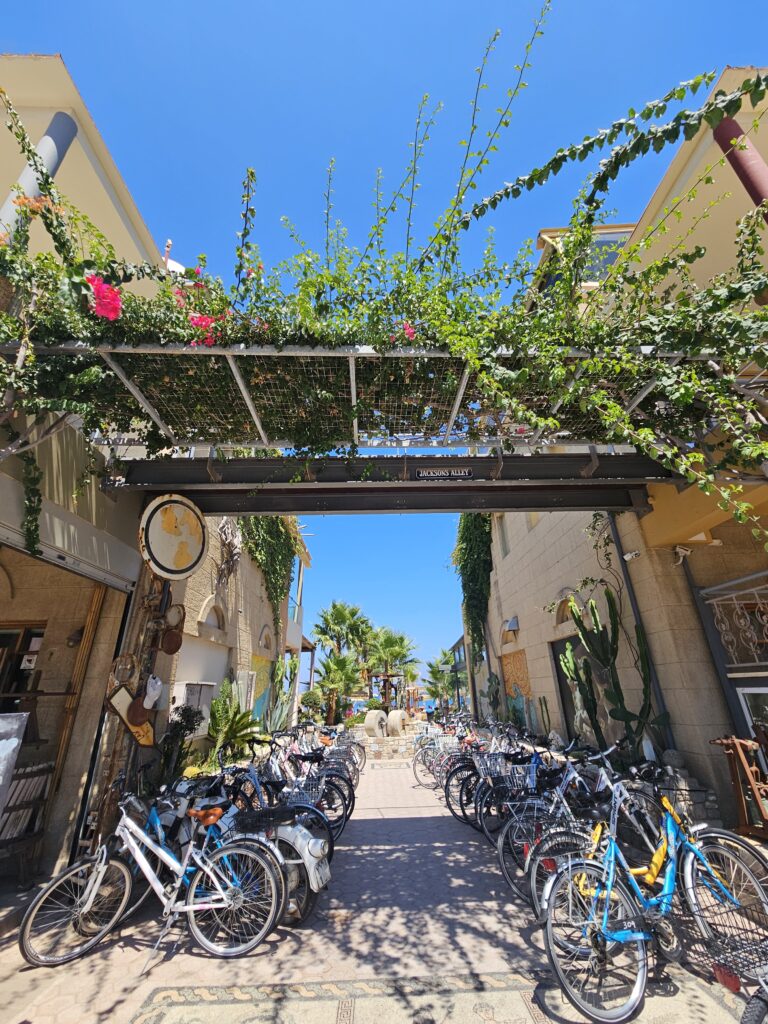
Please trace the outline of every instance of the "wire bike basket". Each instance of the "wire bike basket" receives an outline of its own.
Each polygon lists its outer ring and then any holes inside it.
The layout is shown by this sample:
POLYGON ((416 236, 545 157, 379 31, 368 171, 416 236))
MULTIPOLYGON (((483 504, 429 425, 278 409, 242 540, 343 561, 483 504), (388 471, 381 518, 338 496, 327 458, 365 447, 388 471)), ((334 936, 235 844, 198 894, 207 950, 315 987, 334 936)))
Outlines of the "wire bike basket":
POLYGON ((505 752, 473 752, 473 760, 476 769, 481 778, 491 780, 504 778, 509 775, 512 767, 505 752))
POLYGON ((314 805, 318 803, 321 797, 325 783, 324 776, 315 776, 313 777, 305 777, 295 780, 290 790, 285 791, 283 795, 283 802, 289 805, 304 804, 308 803, 314 805))
POLYGON ((710 935, 704 942, 712 962, 713 970, 717 980, 733 991, 737 991, 740 978, 758 979, 768 977, 768 905, 762 902, 737 906, 731 903, 719 903, 721 898, 713 893, 700 898, 700 911, 710 935))

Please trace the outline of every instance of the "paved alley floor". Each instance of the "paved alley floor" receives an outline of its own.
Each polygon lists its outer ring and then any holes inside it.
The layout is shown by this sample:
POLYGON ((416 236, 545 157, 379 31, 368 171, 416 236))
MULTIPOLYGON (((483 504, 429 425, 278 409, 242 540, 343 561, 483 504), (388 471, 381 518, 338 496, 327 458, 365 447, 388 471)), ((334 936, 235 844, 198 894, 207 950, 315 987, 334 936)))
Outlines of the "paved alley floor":
MULTIPOLYGON (((338 845, 329 890, 322 894, 313 920, 300 930, 280 928, 251 956, 233 962, 211 958, 195 947, 184 930, 176 930, 147 973, 140 974, 161 927, 149 914, 127 925, 88 956, 69 965, 49 970, 28 968, 17 953, 15 934, 0 940, 0 1019, 6 1024, 336 1024, 539 1024, 549 1021, 567 1024, 581 1019, 553 986, 540 936, 524 907, 510 899, 493 851, 480 835, 455 821, 435 793, 416 786, 408 764, 369 765, 361 780, 355 814, 338 845)), ((719 986, 710 985, 678 968, 667 968, 661 981, 651 986, 640 1020, 649 1024, 731 1024, 740 1017, 744 1003, 719 986)))

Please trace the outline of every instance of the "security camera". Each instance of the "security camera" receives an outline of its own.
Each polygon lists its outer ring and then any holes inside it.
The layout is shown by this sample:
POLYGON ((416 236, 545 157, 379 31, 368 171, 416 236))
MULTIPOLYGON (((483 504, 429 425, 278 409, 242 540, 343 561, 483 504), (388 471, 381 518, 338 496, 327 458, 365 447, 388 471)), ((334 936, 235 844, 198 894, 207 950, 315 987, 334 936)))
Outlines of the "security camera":
POLYGON ((637 550, 632 550, 634 551, 627 552, 623 555, 623 559, 628 562, 641 556, 641 552, 637 550))
POLYGON ((678 566, 682 564, 685 558, 692 553, 692 549, 682 545, 676 545, 674 548, 674 552, 677 557, 673 565, 678 566))

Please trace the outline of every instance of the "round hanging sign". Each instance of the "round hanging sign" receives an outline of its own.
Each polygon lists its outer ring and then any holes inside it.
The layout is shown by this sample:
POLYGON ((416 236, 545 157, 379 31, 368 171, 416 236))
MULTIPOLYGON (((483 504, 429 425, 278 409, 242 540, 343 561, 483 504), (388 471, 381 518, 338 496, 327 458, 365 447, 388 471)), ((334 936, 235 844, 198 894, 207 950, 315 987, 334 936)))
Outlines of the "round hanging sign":
POLYGON ((142 516, 139 529, 139 547, 143 558, 155 575, 168 580, 184 579, 193 574, 203 562, 207 551, 208 535, 204 517, 198 508, 185 497, 174 494, 166 494, 154 499, 146 508, 142 516))

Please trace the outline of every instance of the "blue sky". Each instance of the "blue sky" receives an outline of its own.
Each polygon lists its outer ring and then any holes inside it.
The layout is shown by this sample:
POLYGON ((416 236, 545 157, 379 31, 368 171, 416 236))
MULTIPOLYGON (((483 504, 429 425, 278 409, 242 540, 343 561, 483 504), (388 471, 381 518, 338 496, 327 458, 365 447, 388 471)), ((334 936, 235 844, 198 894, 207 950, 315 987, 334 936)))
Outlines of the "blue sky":
MULTIPOLYGON (((24 5, 5 5, 2 44, 6 52, 61 53, 159 246, 172 237, 174 258, 187 264, 206 251, 211 269, 226 277, 231 269, 242 173, 249 164, 258 171, 257 234, 267 266, 290 254, 290 242, 279 221, 282 214, 297 224, 308 243, 321 246, 325 168, 336 157, 335 212, 347 225, 352 240, 364 241, 371 218, 372 187, 377 166, 383 169, 385 188, 395 186, 406 164, 416 109, 424 92, 445 103, 424 159, 416 223, 423 236, 448 200, 458 172, 459 140, 466 137, 475 67, 494 28, 503 30, 488 72, 482 116, 491 119, 514 75, 538 5, 527 1, 462 3, 451 0, 391 0, 386 4, 339 2, 179 3, 172 0, 105 6, 92 0, 38 0, 32 17, 24 5)), ((764 34, 711 0, 605 0, 555 0, 510 128, 480 185, 481 194, 543 162, 557 147, 573 142, 703 70, 765 62, 764 34)), ((336 598, 359 604, 377 622, 405 630, 418 641, 421 657, 430 658, 460 635, 459 589, 449 562, 457 517, 325 517, 306 520, 314 566, 307 579, 306 598, 309 614, 336 598)), ((572 197, 589 167, 581 164, 543 189, 501 209, 493 219, 501 254, 509 254, 541 228, 567 222, 572 197)), ((670 151, 637 164, 616 184, 612 204, 620 221, 637 218, 672 155, 670 151)), ((469 259, 483 243, 483 232, 476 228, 464 239, 469 259)), ((403 226, 396 223, 388 244, 402 245, 403 226)))

